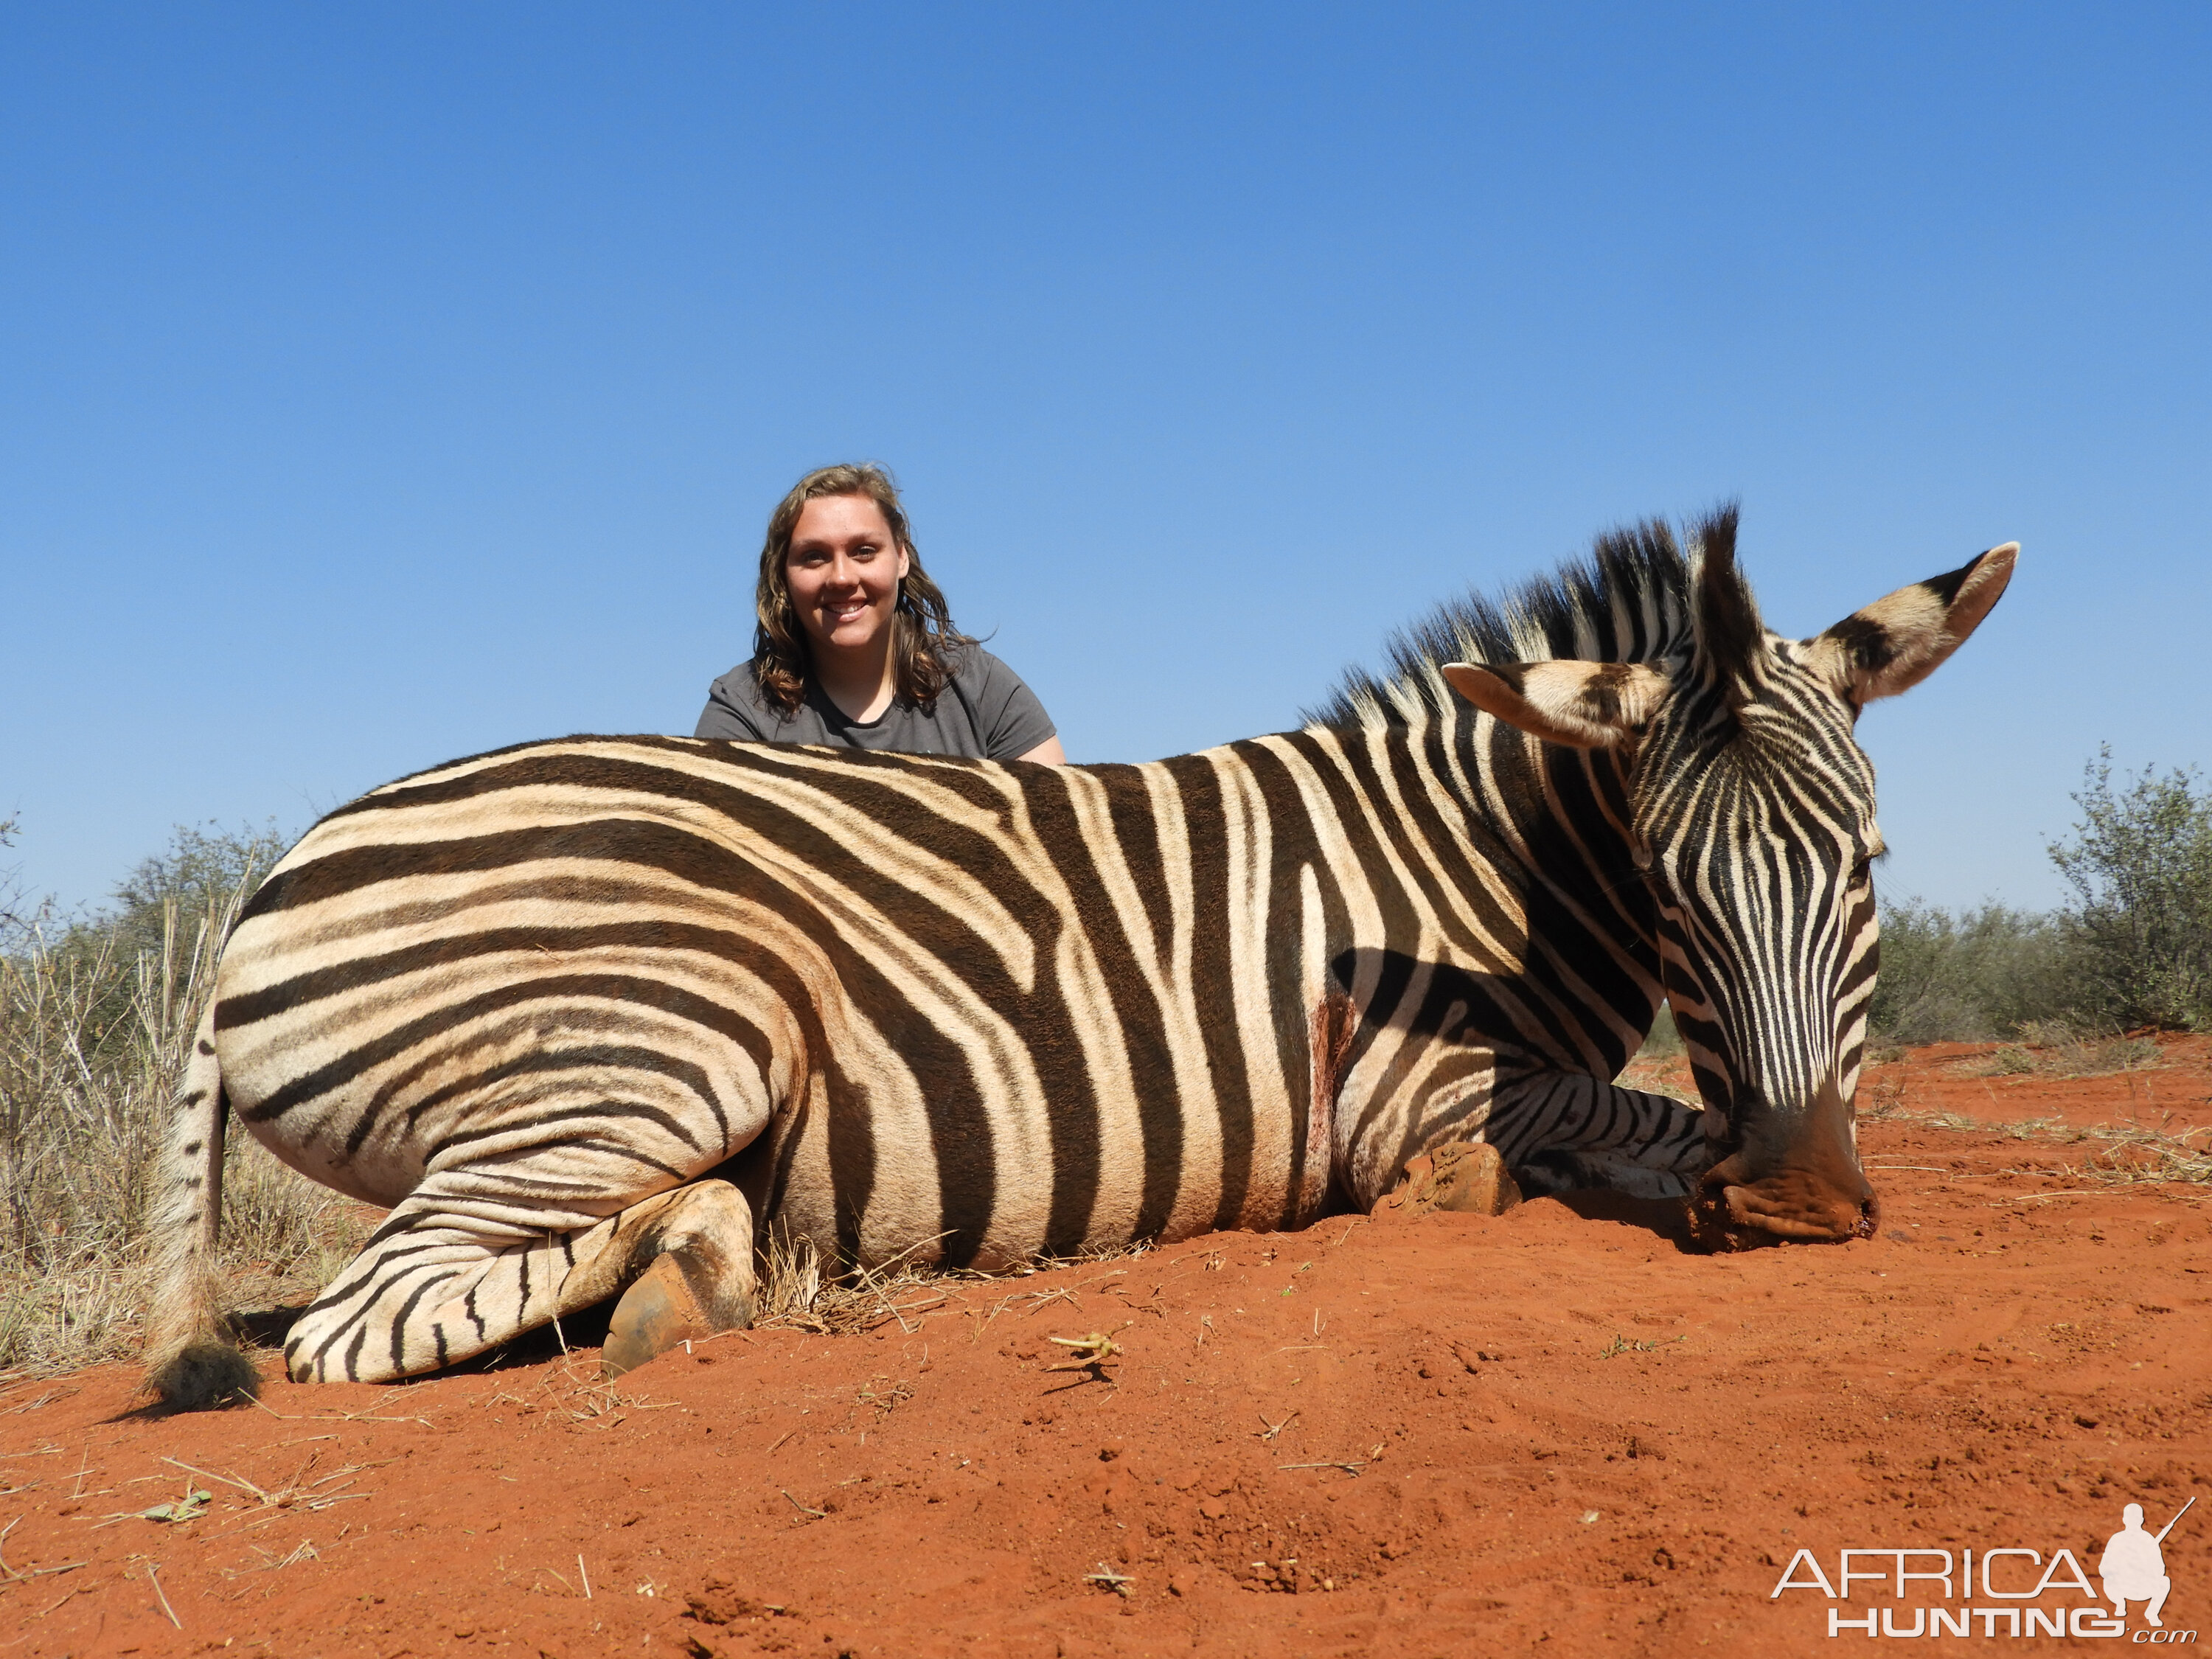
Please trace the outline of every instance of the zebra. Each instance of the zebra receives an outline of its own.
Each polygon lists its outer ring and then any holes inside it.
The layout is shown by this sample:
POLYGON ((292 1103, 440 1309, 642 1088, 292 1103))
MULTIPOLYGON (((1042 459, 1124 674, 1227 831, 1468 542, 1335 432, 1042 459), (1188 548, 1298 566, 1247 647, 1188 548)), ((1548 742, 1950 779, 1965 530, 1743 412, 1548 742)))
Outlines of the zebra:
POLYGON ((1599 537, 1591 555, 1494 602, 1470 595, 1396 636, 1386 672, 1352 673, 1301 729, 1149 763, 1055 767, 653 737, 575 737, 497 750, 401 779, 331 812, 280 860, 229 933, 156 1173, 161 1285, 149 1322, 149 1388, 181 1407, 252 1390, 258 1375, 224 1335, 213 1267, 228 1115, 290 1167, 390 1214, 291 1328, 283 1352, 293 1379, 393 1380, 459 1363, 562 1316, 617 1296, 607 1353, 636 1364, 685 1330, 745 1324, 770 1231, 848 1271, 898 1258, 986 1270, 1108 1244, 1304 1226, 1329 1210, 1372 1207, 1418 1156, 1475 1143, 1537 1193, 1589 1185, 1681 1200, 1707 1246, 1866 1237, 1878 1209, 1857 1158, 1852 1109, 1876 964, 1875 780, 1853 726, 1865 702, 1907 690, 1948 657, 2004 591, 2017 544, 1897 591, 1806 640, 1767 630, 1737 565, 1733 507, 1675 534, 1656 520, 1599 537), (1613 1083, 1665 1001, 1684 1036, 1703 1108, 1613 1083))

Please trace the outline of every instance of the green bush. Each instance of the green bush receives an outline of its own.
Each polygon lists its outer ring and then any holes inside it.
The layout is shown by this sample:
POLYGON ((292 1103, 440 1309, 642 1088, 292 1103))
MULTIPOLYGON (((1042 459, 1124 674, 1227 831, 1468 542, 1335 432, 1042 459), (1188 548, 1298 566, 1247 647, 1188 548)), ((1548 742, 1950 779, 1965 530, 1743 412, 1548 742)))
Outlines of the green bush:
POLYGON ((2199 793, 2201 781, 2193 769, 2178 769, 2161 778, 2151 769, 2115 785, 2108 746, 2086 768, 2084 789, 2074 798, 2084 814, 2071 842, 2053 844, 2050 853, 2076 895, 2063 915, 2081 976, 2081 1000, 2093 1012, 2120 1027, 2212 1025, 2212 788, 2199 793))
POLYGON ((2086 768, 2084 788, 2074 798, 2084 814, 2070 840, 2051 845, 2050 855, 2075 891, 2074 902, 2049 915, 2019 910, 1995 902, 1956 914, 1911 899, 1883 906, 1881 968, 1870 1020, 1879 1040, 1906 1045, 1942 1040, 1986 1041, 2019 1037, 2040 1044, 2146 1026, 2212 1026, 2212 793, 2191 769, 2115 779, 2108 748, 2086 768))
POLYGON ((1988 1041, 2014 1036, 2027 1023, 2062 1021, 2072 1012, 2071 939, 2058 919, 1990 902, 1956 914, 1911 899, 1882 906, 1880 969, 1869 1020, 1878 1040, 1905 1046, 1941 1041, 1988 1041))
POLYGON ((183 915, 196 917, 251 895, 293 839, 270 821, 261 826, 241 825, 232 830, 211 823, 204 829, 180 824, 173 829, 167 850, 141 861, 113 890, 113 907, 88 926, 112 936, 126 957, 161 948, 167 907, 173 903, 183 915))
POLYGON ((228 915, 253 892, 291 840, 271 822, 260 827, 175 826, 165 851, 143 860, 114 889, 109 907, 70 920, 49 900, 14 920, 14 927, 0 937, 0 951, 27 969, 35 961, 47 972, 66 972, 94 993, 81 1011, 82 1038, 91 1045, 88 1054, 103 1054, 109 1041, 121 1041, 135 1021, 132 975, 142 958, 158 957, 168 946, 172 917, 183 917, 188 928, 208 916, 228 915))

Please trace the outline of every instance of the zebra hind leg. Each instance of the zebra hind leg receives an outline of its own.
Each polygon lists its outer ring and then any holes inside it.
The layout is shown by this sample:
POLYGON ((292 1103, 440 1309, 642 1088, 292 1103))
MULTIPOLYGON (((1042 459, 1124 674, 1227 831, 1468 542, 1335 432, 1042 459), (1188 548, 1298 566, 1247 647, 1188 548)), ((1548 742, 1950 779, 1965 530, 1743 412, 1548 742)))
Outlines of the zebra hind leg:
MULTIPOLYGON (((605 1218, 533 1217, 526 1206, 489 1202, 463 1177, 434 1177, 396 1208, 362 1251, 295 1323, 284 1346, 288 1372, 295 1381, 392 1381, 458 1364, 657 1276, 663 1291, 680 1285, 682 1328, 669 1330, 648 1319, 649 1294, 630 1310, 632 1365, 685 1338, 743 1326, 751 1316, 755 1283, 750 1206, 734 1186, 718 1180, 698 1181, 646 1199, 605 1218)), ((623 1305, 618 1304, 616 1329, 624 1329, 623 1305)))

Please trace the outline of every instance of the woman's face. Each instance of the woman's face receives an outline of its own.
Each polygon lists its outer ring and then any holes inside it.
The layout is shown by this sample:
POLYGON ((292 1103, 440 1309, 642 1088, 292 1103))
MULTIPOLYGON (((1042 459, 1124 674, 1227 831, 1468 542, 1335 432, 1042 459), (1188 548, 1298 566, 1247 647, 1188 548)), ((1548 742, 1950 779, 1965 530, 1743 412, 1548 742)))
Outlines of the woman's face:
POLYGON ((831 495, 808 501, 795 525, 786 562, 786 581, 793 607, 813 647, 840 652, 867 647, 890 637, 899 581, 907 574, 908 562, 877 503, 866 495, 831 495))

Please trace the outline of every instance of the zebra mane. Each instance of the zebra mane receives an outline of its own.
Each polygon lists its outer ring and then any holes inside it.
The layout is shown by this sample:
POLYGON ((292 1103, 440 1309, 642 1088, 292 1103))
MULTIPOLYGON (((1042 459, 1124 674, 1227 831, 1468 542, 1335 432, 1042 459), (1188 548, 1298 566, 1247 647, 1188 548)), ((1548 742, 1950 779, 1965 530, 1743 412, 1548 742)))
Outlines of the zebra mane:
MULTIPOLYGON (((1650 520, 1599 535, 1589 555, 1524 583, 1496 601, 1472 590, 1393 635, 1387 646, 1389 665, 1380 675, 1358 666, 1349 670, 1327 702, 1301 714, 1308 727, 1351 732, 1410 726, 1464 707, 1439 672, 1443 664, 1552 660, 1650 661, 1688 656, 1695 648, 1696 568, 1665 520, 1650 520)), ((1724 542, 1732 551, 1736 509, 1730 504, 1692 527, 1693 548, 1724 542)))

